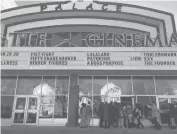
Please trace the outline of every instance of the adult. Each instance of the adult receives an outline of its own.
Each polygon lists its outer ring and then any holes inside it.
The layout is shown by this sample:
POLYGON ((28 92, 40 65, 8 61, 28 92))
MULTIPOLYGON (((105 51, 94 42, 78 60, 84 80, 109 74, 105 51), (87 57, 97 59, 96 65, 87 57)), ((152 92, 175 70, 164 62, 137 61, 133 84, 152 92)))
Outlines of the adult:
POLYGON ((86 123, 87 127, 90 127, 90 122, 92 115, 92 109, 90 101, 88 101, 88 105, 86 107, 86 116, 87 120, 86 118, 87 122, 86 120, 87 123, 87 125, 86 123))
POLYGON ((142 118, 142 111, 139 105, 137 103, 136 105, 134 117, 137 119, 137 126, 135 127, 140 128, 140 127, 144 128, 144 125, 142 123, 140 119, 142 118))
POLYGON ((127 111, 128 123, 128 127, 131 128, 133 127, 133 121, 134 123, 133 118, 133 109, 131 105, 129 103, 127 106, 126 113, 127 111))
MULTIPOLYGON (((116 128, 117 126, 118 128, 120 117, 121 119, 121 104, 115 101, 113 105, 114 106, 115 118, 114 123, 116 128)), ((122 112, 122 116, 123 118, 123 114, 122 112)))
POLYGON ((161 129, 160 122, 160 117, 159 110, 156 105, 154 101, 153 101, 151 105, 153 105, 151 107, 152 111, 152 115, 154 126, 154 128, 159 129, 161 129))
POLYGON ((114 112, 114 108, 113 103, 112 100, 109 104, 108 102, 108 127, 114 126, 115 110, 114 112))
POLYGON ((84 103, 82 103, 82 106, 80 110, 81 119, 80 126, 82 128, 87 127, 87 123, 86 120, 87 122, 86 111, 86 104, 84 103))
POLYGON ((104 102, 102 102, 99 104, 98 111, 98 115, 100 119, 99 127, 102 128, 103 127, 104 115, 104 102))
POLYGON ((124 126, 124 120, 123 109, 120 104, 120 117, 118 121, 118 127, 120 128, 124 128, 122 129, 126 128, 124 126))
POLYGON ((103 113, 104 117, 103 115, 104 124, 104 128, 108 128, 108 111, 109 113, 108 109, 109 107, 107 102, 105 102, 104 105, 104 115, 103 113))
POLYGON ((177 126, 177 101, 174 105, 174 109, 175 117, 175 122, 177 126))

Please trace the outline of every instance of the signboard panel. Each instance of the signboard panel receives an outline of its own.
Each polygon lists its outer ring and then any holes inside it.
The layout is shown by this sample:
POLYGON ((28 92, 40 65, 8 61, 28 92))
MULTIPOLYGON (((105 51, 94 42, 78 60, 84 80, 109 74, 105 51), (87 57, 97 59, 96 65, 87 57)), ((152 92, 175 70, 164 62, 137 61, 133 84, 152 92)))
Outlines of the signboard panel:
POLYGON ((126 52, 120 51, 89 51, 91 50, 85 51, 53 51, 55 50, 49 51, 43 50, 39 51, 1 51, 1 65, 2 69, 45 69, 49 70, 56 69, 91 69, 95 70, 102 69, 106 70, 131 69, 166 69, 170 70, 173 69, 177 70, 177 51, 167 52, 163 51, 159 52, 149 51, 124 51, 126 52))

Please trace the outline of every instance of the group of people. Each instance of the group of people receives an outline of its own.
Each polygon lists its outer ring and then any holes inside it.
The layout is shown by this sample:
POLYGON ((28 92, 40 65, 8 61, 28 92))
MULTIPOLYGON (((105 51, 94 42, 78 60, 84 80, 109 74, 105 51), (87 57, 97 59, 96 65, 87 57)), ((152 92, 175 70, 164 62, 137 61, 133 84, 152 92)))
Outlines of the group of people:
POLYGON ((142 116, 142 112, 139 106, 137 105, 135 109, 129 104, 122 106, 121 103, 111 101, 110 103, 105 102, 101 102, 99 106, 98 113, 100 119, 100 123, 99 125, 102 129, 102 127, 106 128, 115 127, 123 128, 128 127, 126 128, 131 128, 135 126, 134 121, 134 119, 137 119, 137 123, 136 126, 137 128, 144 127, 140 120, 141 116, 142 116))
MULTIPOLYGON (((112 102, 102 102, 99 104, 98 111, 98 115, 100 120, 99 122, 99 126, 102 128, 118 127, 121 128, 134 128, 132 127, 140 128, 144 128, 143 121, 142 123, 142 118, 145 118, 152 122, 154 128, 159 129, 161 129, 160 113, 159 110, 156 105, 155 102, 153 102, 149 104, 144 106, 144 109, 141 104, 137 103, 135 106, 135 108, 133 108, 131 104, 121 105, 121 103, 110 101, 112 102)), ((90 102, 87 103, 89 104, 82 103, 82 108, 81 106, 80 112, 81 118, 80 127, 89 127, 90 125, 90 121, 92 117, 92 108, 90 102)), ((173 105, 170 105, 170 107, 167 111, 169 116, 169 121, 168 123, 169 127, 174 126, 174 122, 177 127, 177 104, 173 105)))

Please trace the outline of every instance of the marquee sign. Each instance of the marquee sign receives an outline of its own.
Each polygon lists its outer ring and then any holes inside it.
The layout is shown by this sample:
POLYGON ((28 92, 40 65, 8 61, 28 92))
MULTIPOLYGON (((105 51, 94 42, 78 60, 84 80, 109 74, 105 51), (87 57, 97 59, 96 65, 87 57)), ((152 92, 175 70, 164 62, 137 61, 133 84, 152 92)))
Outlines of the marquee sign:
POLYGON ((169 44, 163 44, 160 38, 160 34, 157 35, 155 39, 150 37, 150 33, 132 33, 134 34, 126 33, 104 33, 96 32, 98 33, 84 32, 69 32, 49 33, 38 33, 20 32, 17 32, 13 33, 9 33, 9 41, 5 38, 1 38, 1 46, 4 47, 177 47, 177 36, 176 34, 172 34, 169 44))
MULTIPOLYGON (((38 17, 40 22, 40 18, 43 21, 44 20, 51 17, 53 12, 54 14, 55 18, 58 12, 60 14, 67 18, 68 17, 67 13, 74 13, 73 15, 69 15, 71 19, 74 19, 74 17, 83 17, 85 13, 103 13, 102 15, 105 13, 111 13, 117 15, 113 17, 114 19, 118 18, 123 21, 124 16, 119 18, 119 16, 123 15, 127 15, 127 19, 126 20, 124 19, 127 25, 123 27, 129 27, 131 25, 133 29, 137 23, 139 25, 134 29, 139 28, 145 27, 147 26, 152 28, 153 29, 148 29, 154 34, 156 34, 151 37, 155 38, 159 38, 158 35, 155 37, 158 31, 160 33, 161 39, 165 45, 165 46, 169 46, 171 37, 173 33, 176 34, 175 24, 174 20, 174 16, 172 14, 154 9, 133 5, 125 4, 117 2, 113 2, 89 1, 82 1, 78 0, 80 1, 69 1, 55 2, 36 4, 28 6, 18 7, 2 11, 2 15, 1 16, 3 24, 6 25, 6 24, 7 23, 3 20, 10 19, 21 17, 29 22, 28 24, 31 23, 32 18, 31 17, 28 21, 25 17, 32 16, 38 17), (42 16, 43 15, 47 18, 41 18, 38 15, 42 16), (154 30, 155 26, 156 27, 160 29, 155 31, 154 30)), ((7 24, 8 25, 12 25, 7 28, 7 33, 12 32, 18 31, 15 26, 19 23, 14 22, 14 25, 12 21, 12 24, 7 24)), ((49 20, 54 22, 53 18, 52 20, 48 19, 45 23, 50 23, 52 22, 48 22, 49 20)), ((109 18, 108 15, 104 15, 106 16, 101 16, 102 18, 100 20, 105 17, 109 18)), ((41 27, 46 24, 40 23, 39 27, 41 27)), ((29 27, 35 28, 36 24, 35 23, 33 27, 30 24, 29 27)), ((19 21, 20 25, 24 24, 24 22, 20 22, 20 19, 19 21)), ((90 15, 92 16, 85 16, 86 18, 89 17, 95 17, 94 16, 90 15)), ((80 21, 81 23, 85 23, 84 21, 80 21)), ((115 25, 119 26, 119 25, 121 25, 116 23, 115 25)), ((95 15, 96 19, 100 17, 96 16, 95 15)), ((60 19, 65 21, 65 19, 60 19)), ((112 19, 110 18, 110 20, 114 20, 112 19)), ((120 22, 118 21, 116 20, 116 22, 120 22)), ((62 23, 62 25, 64 24, 66 23, 62 23)), ((108 24, 105 25, 109 25, 109 22, 108 24)), ((104 20, 107 21, 109 20, 104 20)))
POLYGON ((100 51, 102 50, 96 51, 91 51, 87 50, 83 51, 67 51, 59 50, 61 51, 54 50, 50 51, 50 50, 46 51, 45 49, 36 51, 35 52, 35 48, 33 51, 17 51, 19 50, 13 51, 12 50, 6 51, 8 50, 4 51, 2 49, 1 56, 1 65, 2 69, 45 69, 49 70, 56 69, 88 69, 97 70, 97 69, 101 70, 102 69, 106 70, 107 69, 111 70, 124 69, 157 69, 169 69, 167 70, 173 69, 177 70, 177 51, 171 51, 165 52, 167 51, 156 52, 150 51, 152 52, 142 51, 129 51, 125 52, 121 51, 100 51))

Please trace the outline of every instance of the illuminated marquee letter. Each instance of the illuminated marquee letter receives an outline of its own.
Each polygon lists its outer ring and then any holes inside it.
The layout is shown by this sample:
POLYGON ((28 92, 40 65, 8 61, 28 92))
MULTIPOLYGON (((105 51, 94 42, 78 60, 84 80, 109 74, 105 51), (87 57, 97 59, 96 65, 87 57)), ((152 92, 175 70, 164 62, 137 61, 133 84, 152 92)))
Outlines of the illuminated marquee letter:
POLYGON ((100 45, 100 43, 97 43, 97 41, 100 37, 98 33, 89 33, 86 37, 86 44, 90 47, 99 47, 100 45))
POLYGON ((176 36, 173 32, 172 34, 168 48, 169 47, 176 46, 177 48, 177 34, 176 36))
POLYGON ((156 43, 159 47, 163 47, 162 44, 161 40, 160 39, 160 34, 157 34, 157 35, 154 42, 153 41, 148 33, 147 35, 146 33, 146 42, 145 47, 150 47, 148 46, 152 47, 156 47, 156 43))
POLYGON ((37 33, 37 46, 44 47, 46 43, 45 44, 46 40, 46 33, 37 33))
POLYGON ((109 5, 108 4, 104 4, 102 7, 103 12, 104 11, 107 11, 109 9, 104 7, 109 5))
POLYGON ((9 36, 13 36, 12 46, 16 46, 21 45, 19 44, 17 45, 16 40, 17 42, 17 37, 21 38, 23 34, 24 33, 9 33, 9 36))
POLYGON ((43 12, 46 8, 47 10, 47 5, 43 4, 41 5, 40 6, 40 12, 43 12))

